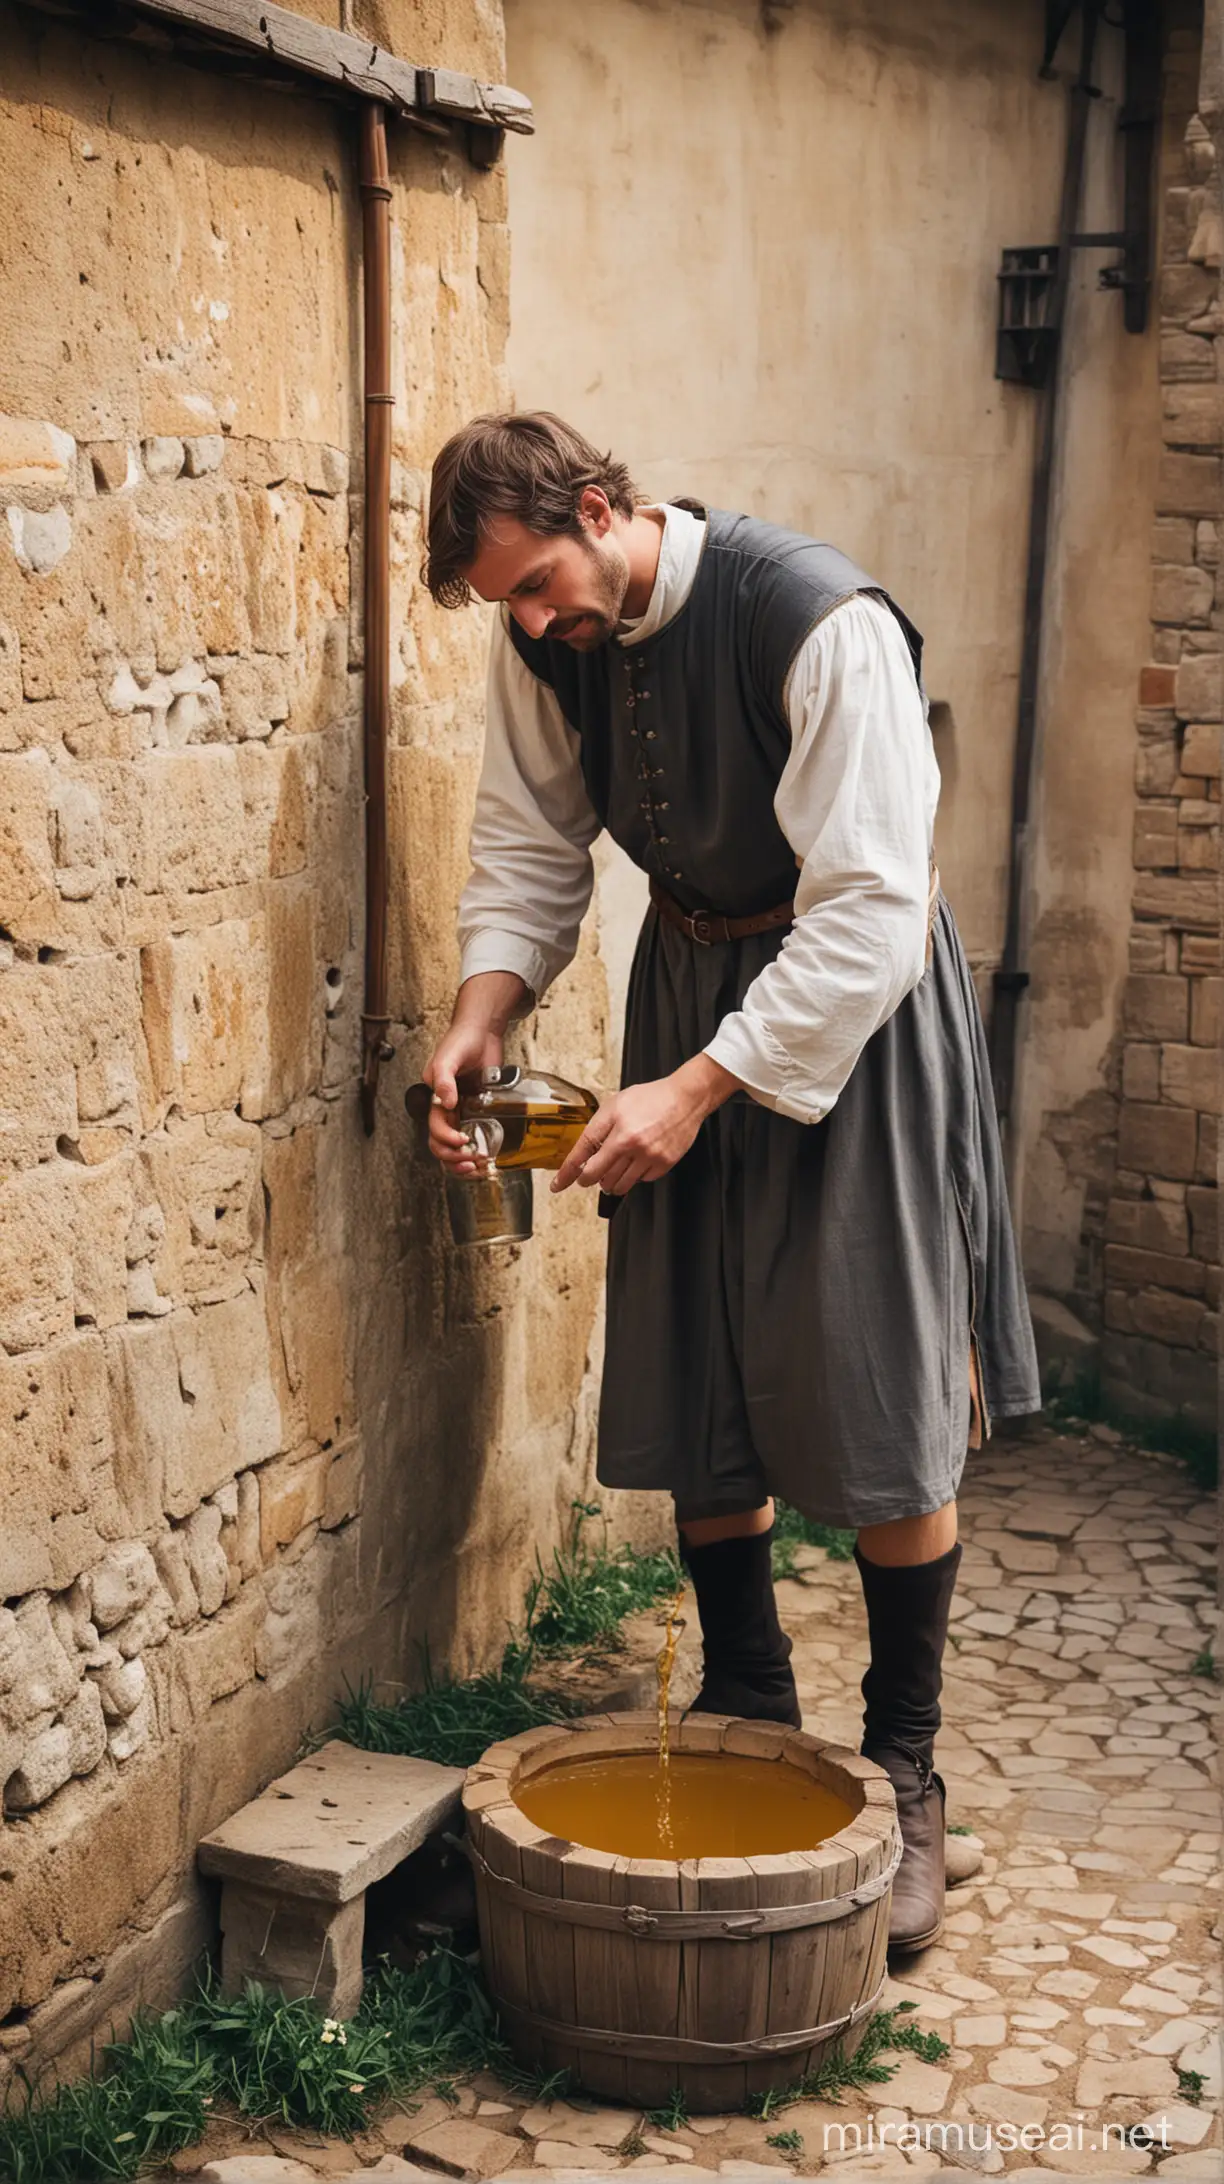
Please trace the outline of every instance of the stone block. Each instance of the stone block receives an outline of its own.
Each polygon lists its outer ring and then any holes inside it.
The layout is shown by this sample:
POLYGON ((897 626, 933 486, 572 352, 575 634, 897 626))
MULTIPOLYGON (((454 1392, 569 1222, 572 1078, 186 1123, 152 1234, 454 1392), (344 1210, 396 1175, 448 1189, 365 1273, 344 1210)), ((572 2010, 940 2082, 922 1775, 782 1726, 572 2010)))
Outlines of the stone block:
POLYGON ((146 947, 141 952, 144 1028, 153 1082, 160 1099, 175 1102, 189 1114, 241 1107, 245 1115, 263 1112, 268 1071, 267 1044, 268 978, 264 919, 232 920, 146 947))
POLYGON ((153 1714, 150 1700, 146 1697, 127 1717, 111 1726, 108 1732, 108 1751, 113 1759, 121 1763, 129 1760, 144 1748, 149 1740, 153 1726, 153 1714))
POLYGON ((48 421, 0 413, 0 486, 11 488, 45 487, 55 491, 74 488, 77 450, 73 437, 48 421))
MULTIPOLYGON (((45 576, 51 574, 64 559, 72 547, 74 536, 73 522, 67 508, 59 503, 42 512, 10 504, 6 512, 14 556, 20 568, 30 574, 45 576)), ((31 630, 25 653, 24 676, 28 690, 35 679, 34 663, 37 656, 34 635, 31 630)), ((49 691, 39 690, 33 694, 50 695, 49 691)))
POLYGON ((56 1723, 40 1731, 25 1747, 20 1766, 9 1775, 3 1794, 5 1811, 27 1812, 43 1804, 72 1778, 73 1739, 68 1727, 62 1723, 56 1723))
POLYGON ((223 436, 219 434, 189 436, 184 443, 186 470, 189 477, 198 478, 219 470, 224 462, 226 444, 223 436))
POLYGON ((1132 1044, 1125 1045, 1123 1052, 1122 1086, 1124 1099, 1132 1101, 1155 1102, 1159 1097, 1159 1049, 1155 1045, 1132 1044))
POLYGON ((53 771, 45 751, 0 754, 0 923, 12 940, 42 943, 56 936, 60 917, 51 840, 53 771))
POLYGON ((1149 664, 1140 668, 1139 687, 1139 704, 1146 708, 1172 708, 1174 699, 1176 677, 1174 668, 1168 665, 1149 664))
POLYGON ((1219 868, 1219 830, 1217 825, 1205 826, 1197 822, 1179 829, 1177 845, 1177 862, 1181 871, 1199 871, 1215 873, 1219 868))
POLYGON ((1176 1347, 1195 1348, 1205 1316, 1205 1307, 1200 1299, 1152 1290, 1139 1292, 1132 1300, 1133 1325, 1138 1333, 1156 1341, 1176 1347))
POLYGON ((1105 1270, 1108 1281, 1124 1288, 1157 1287, 1171 1289, 1194 1295, 1202 1295, 1204 1283, 1201 1262, 1187 1255, 1178 1256, 1124 1245, 1107 1244, 1105 1248, 1105 1270))
MULTIPOLYGON (((1152 537, 1152 557, 1154 565, 1154 581, 1158 581, 1164 566, 1172 565, 1185 566, 1196 561, 1196 527, 1192 519, 1177 517, 1159 517, 1154 523, 1152 537)), ((1197 337, 1178 337, 1193 342, 1198 346, 1197 337)))
POLYGON ((1183 772, 1187 775, 1200 778, 1219 778, 1221 771, 1221 729, 1212 721, 1188 725, 1183 732, 1181 763, 1183 772))
POLYGON ((189 1570, 203 1616, 209 1616, 217 1612, 225 1601, 228 1578, 228 1562, 220 1543, 223 1520, 221 1512, 214 1504, 205 1502, 189 1517, 184 1528, 184 1540, 189 1570))
POLYGON ((1197 1258, 1213 1262, 1219 1260, 1218 1188, 1210 1186, 1192 1185, 1187 1191, 1187 1209, 1191 1224, 1192 1250, 1197 1258))
POLYGON ((221 1894, 222 1984, 227 1993, 238 1994, 249 1979, 277 1989, 291 2000, 309 1994, 324 2014, 347 2019, 355 2014, 361 1998, 364 1896, 337 1905, 310 1897, 293 1896, 227 1879, 221 1894))
POLYGON ((261 1143, 258 1130, 234 1114, 172 1118, 165 1129, 145 1141, 142 1152, 164 1219, 164 1230, 155 1255, 158 1286, 177 1302, 212 1303, 238 1294, 246 1287, 248 1269, 259 1253, 263 1227, 263 1199, 260 1184, 261 1143))
POLYGON ((129 490, 141 482, 141 468, 135 447, 123 441, 112 440, 91 442, 88 450, 96 490, 100 493, 113 494, 129 490))
MULTIPOLYGON (((127 1529, 117 1476, 103 1343, 87 1330, 42 1351, 35 1361, 0 1356, 0 1485, 4 1498, 4 1520, 0 1527, 0 1597, 17 1597, 43 1586, 65 1587, 103 1551, 104 1539, 127 1529)), ((144 1483, 137 1483, 134 1507, 138 1522, 147 1514, 144 1483)))
POLYGON ((1134 814, 1132 849, 1132 862, 1136 868, 1176 869, 1178 861, 1178 808, 1175 802, 1159 803, 1151 800, 1140 802, 1134 814))
POLYGON ((1185 1037, 1189 1016, 1189 989, 1187 980, 1179 976, 1132 974, 1126 980, 1124 992, 1124 1018, 1128 1033, 1139 1040, 1177 1040, 1185 1037))
POLYGON ((1218 457, 1166 451, 1161 459, 1157 487, 1157 513, 1214 519, 1218 515, 1221 504, 1221 466, 1218 457))
POLYGON ((280 1547, 290 1544, 308 1526, 319 1521, 323 1513, 330 1454, 314 1452, 302 1458, 282 1457, 264 1467, 260 1476, 260 1532, 262 1561, 270 1562, 280 1547))
POLYGON ((1218 448, 1224 435, 1219 390, 1213 382, 1203 384, 1179 382, 1164 386, 1162 399, 1164 439, 1167 445, 1197 448, 1218 448))
POLYGON ((66 1197, 60 1177, 54 1173, 36 1173, 0 1186, 0 1343, 11 1352, 28 1352, 71 1332, 74 1324, 74 1263, 66 1197))
POLYGON ((1219 929, 1220 917, 1218 890, 1213 881, 1143 873, 1137 877, 1132 898, 1136 916, 1163 920, 1171 924, 1214 932, 1219 929))
POLYGON ((91 1684, 86 1683, 65 1710, 62 1719, 69 1734, 71 1771, 74 1776, 83 1776, 91 1772, 100 1762, 106 1751, 107 1731, 99 1696, 91 1684))
MULTIPOLYGON (((1218 653, 1184 656, 1176 671, 1175 709, 1180 718, 1192 723, 1219 722, 1224 704, 1224 661, 1218 653)), ((1183 752, 1183 768, 1186 763, 1183 752)))
POLYGON ((126 1719, 135 1712, 145 1697, 148 1686, 148 1672, 140 1658, 126 1660, 119 1658, 100 1669, 92 1678, 105 1720, 110 1723, 116 1723, 126 1719))
MULTIPOLYGON (((470 2119, 456 2117, 444 2120, 411 2136, 407 2142, 411 2151, 419 2154, 434 2168, 450 2176, 492 2179, 503 2174, 516 2148, 506 2136, 470 2119)), ((581 2166, 574 2145, 568 2144, 561 2149, 569 2158, 568 2166, 581 2166)), ((626 2130, 621 2136, 628 2136, 629 2117, 625 2117, 626 2130)))
POLYGON ((241 1576, 245 1579, 257 1574, 262 1564, 260 1525, 260 1492, 259 1473, 253 1470, 242 1473, 237 1480, 238 1504, 236 1523, 236 1549, 241 1576))
POLYGON ((1192 1181, 1195 1172, 1196 1136, 1193 1113, 1188 1110, 1137 1103, 1124 1103, 1121 1111, 1119 1131, 1119 1158, 1123 1166, 1145 1174, 1161 1175, 1176 1180, 1192 1181))
POLYGON ((1216 1112, 1220 1104, 1220 1075, 1218 1058, 1213 1050, 1200 1046, 1167 1043, 1161 1047, 1161 1098, 1175 1106, 1193 1108, 1206 1113, 1216 1112))
POLYGON ((1195 1171, 1194 1180, 1215 1183, 1218 1176, 1218 1145, 1219 1123, 1217 1115, 1204 1113, 1199 1115, 1195 1171))
POLYGON ((1175 734, 1171 730, 1163 736, 1142 741, 1136 751, 1135 764, 1135 792, 1141 797, 1167 796, 1173 792, 1179 774, 1178 755, 1175 734))
POLYGON ((397 1755, 366 1752, 334 1739, 277 1780, 198 1846, 201 1871, 288 1896, 320 1898, 332 1904, 354 1901, 437 1831, 456 1824, 464 1771, 397 1755))
POLYGON ((1176 1257, 1187 1255, 1189 1247, 1189 1225, 1185 1204, 1156 1199, 1134 1199, 1115 1197, 1109 1201, 1105 1233, 1108 1242, 1123 1245, 1145 1253, 1154 1252, 1176 1257))
POLYGON ((141 1542, 132 1542, 116 1549, 88 1574, 86 1589, 92 1620, 100 1631, 106 1632, 144 1604, 156 1590, 158 1583, 157 1568, 149 1549, 141 1542))
POLYGON ((354 1442, 350 1447, 334 1451, 326 1477, 323 1509, 320 1521, 325 1530, 346 1522, 359 1513, 361 1506, 363 1467, 363 1453, 360 1443, 354 1442))
POLYGON ((1166 564, 1156 568, 1153 575, 1152 616, 1154 621, 1171 625, 1206 624, 1209 619, 1214 595, 1214 586, 1210 575, 1205 569, 1185 564, 1166 564))
POLYGON ((288 2158, 274 2155, 245 2152, 209 2162, 194 2173, 194 2184, 317 2184, 318 2170, 288 2158))
POLYGON ((144 1326, 130 1326, 110 1339, 114 1416, 132 1467, 148 1480, 171 1518, 187 1518, 205 1495, 238 1473, 278 1452, 281 1435, 279 1406, 270 1376, 262 1283, 232 1299, 144 1326))
POLYGON ((148 476, 157 483, 178 478, 184 467, 186 455, 182 440, 174 436, 160 435, 145 439, 143 443, 144 466, 148 476))
POLYGON ((1162 385, 1169 386, 1183 382, 1201 382, 1214 378, 1214 362, 1211 343, 1207 337, 1180 330, 1167 329, 1162 332, 1160 344, 1160 374, 1162 385))
MULTIPOLYGON (((255 1679, 257 1647, 266 1613, 266 1604, 259 1586, 248 1586, 209 1621, 192 1629, 175 1649, 171 1665, 177 1689, 185 1703, 187 1720, 196 1723, 214 1706, 255 1679)), ((175 1727, 186 1726, 176 1713, 175 1727)))

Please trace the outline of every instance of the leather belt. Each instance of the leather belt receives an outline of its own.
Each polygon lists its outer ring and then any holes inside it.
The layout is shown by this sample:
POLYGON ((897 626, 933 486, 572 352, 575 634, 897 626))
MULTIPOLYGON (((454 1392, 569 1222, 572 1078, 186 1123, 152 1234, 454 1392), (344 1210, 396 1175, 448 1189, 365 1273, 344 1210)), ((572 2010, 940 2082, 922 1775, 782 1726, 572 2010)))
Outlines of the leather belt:
POLYGON ((652 877, 649 884, 650 901, 662 917, 694 941, 704 945, 731 941, 774 930, 792 924, 794 916, 793 899, 764 912, 742 917, 730 917, 705 909, 689 913, 652 877))
MULTIPOLYGON (((735 919, 706 909, 688 913, 652 876, 649 882, 649 898, 660 916, 694 941, 704 945, 732 941, 791 925, 794 919, 794 899, 763 912, 735 919)), ((927 922, 926 961, 930 965, 940 889, 939 869, 931 860, 927 922)))

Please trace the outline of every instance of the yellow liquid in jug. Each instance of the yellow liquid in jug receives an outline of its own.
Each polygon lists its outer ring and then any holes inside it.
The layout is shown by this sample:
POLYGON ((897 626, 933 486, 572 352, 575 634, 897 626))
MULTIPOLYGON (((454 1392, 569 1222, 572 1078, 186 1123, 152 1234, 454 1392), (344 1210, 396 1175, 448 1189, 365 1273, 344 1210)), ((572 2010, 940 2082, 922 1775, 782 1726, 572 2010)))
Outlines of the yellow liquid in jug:
POLYGON ((539 1772, 513 1791, 514 1801, 527 1818, 552 1835, 592 1848, 629 1857, 687 1859, 709 1856, 747 1856, 811 1849, 850 1824, 855 1814, 849 1804, 792 1765, 741 1755, 673 1752, 664 1764, 656 1753, 611 1755, 560 1762, 539 1772))

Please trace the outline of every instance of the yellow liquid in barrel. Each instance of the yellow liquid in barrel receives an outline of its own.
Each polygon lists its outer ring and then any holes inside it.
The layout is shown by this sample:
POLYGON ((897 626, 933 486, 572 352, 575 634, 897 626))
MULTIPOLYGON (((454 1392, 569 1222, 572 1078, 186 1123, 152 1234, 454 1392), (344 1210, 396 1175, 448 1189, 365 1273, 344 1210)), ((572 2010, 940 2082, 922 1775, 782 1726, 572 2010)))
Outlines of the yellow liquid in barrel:
POLYGON ((687 1859, 709 1856, 748 1856, 811 1849, 850 1824, 855 1814, 849 1804, 789 1763, 726 1753, 708 1755, 673 1752, 664 1768, 655 1754, 620 1754, 563 1761, 540 1771, 512 1792, 515 1802, 526 1817, 550 1834, 587 1847, 629 1857, 687 1859))

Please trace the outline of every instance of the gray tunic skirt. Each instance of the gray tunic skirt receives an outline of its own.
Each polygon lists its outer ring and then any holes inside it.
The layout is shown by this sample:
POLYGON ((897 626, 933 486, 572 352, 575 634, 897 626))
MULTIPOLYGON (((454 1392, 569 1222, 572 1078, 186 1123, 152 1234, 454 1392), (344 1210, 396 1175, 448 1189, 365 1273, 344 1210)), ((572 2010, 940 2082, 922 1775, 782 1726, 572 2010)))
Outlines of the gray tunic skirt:
MULTIPOLYGON (((815 1520, 854 1528, 931 1512, 955 1495, 969 1442, 971 1343, 986 1417, 1031 1413, 1041 1403, 1032 1334, 1007 1204, 981 1018, 951 911, 940 899, 927 973, 865 1047, 834 1109, 819 1125, 798 1124, 739 1093, 704 1123, 691 1149, 668 1175, 610 1202, 607 1330, 597 1474, 606 1486, 668 1490, 687 1514, 746 1507, 775 1492, 815 1520)), ((792 895, 796 864, 771 808, 791 744, 783 697, 789 666, 809 630, 841 598, 870 589, 897 614, 919 674, 921 640, 893 601, 835 550, 741 517, 713 514, 693 591, 681 613, 638 648, 609 645, 590 655, 512 633, 524 662, 553 688, 580 741, 588 792, 613 837, 684 906, 744 917, 792 895)), ((783 942, 779 932, 702 946, 650 910, 639 938, 628 995, 623 1083, 661 1078, 701 1051, 783 942)))

